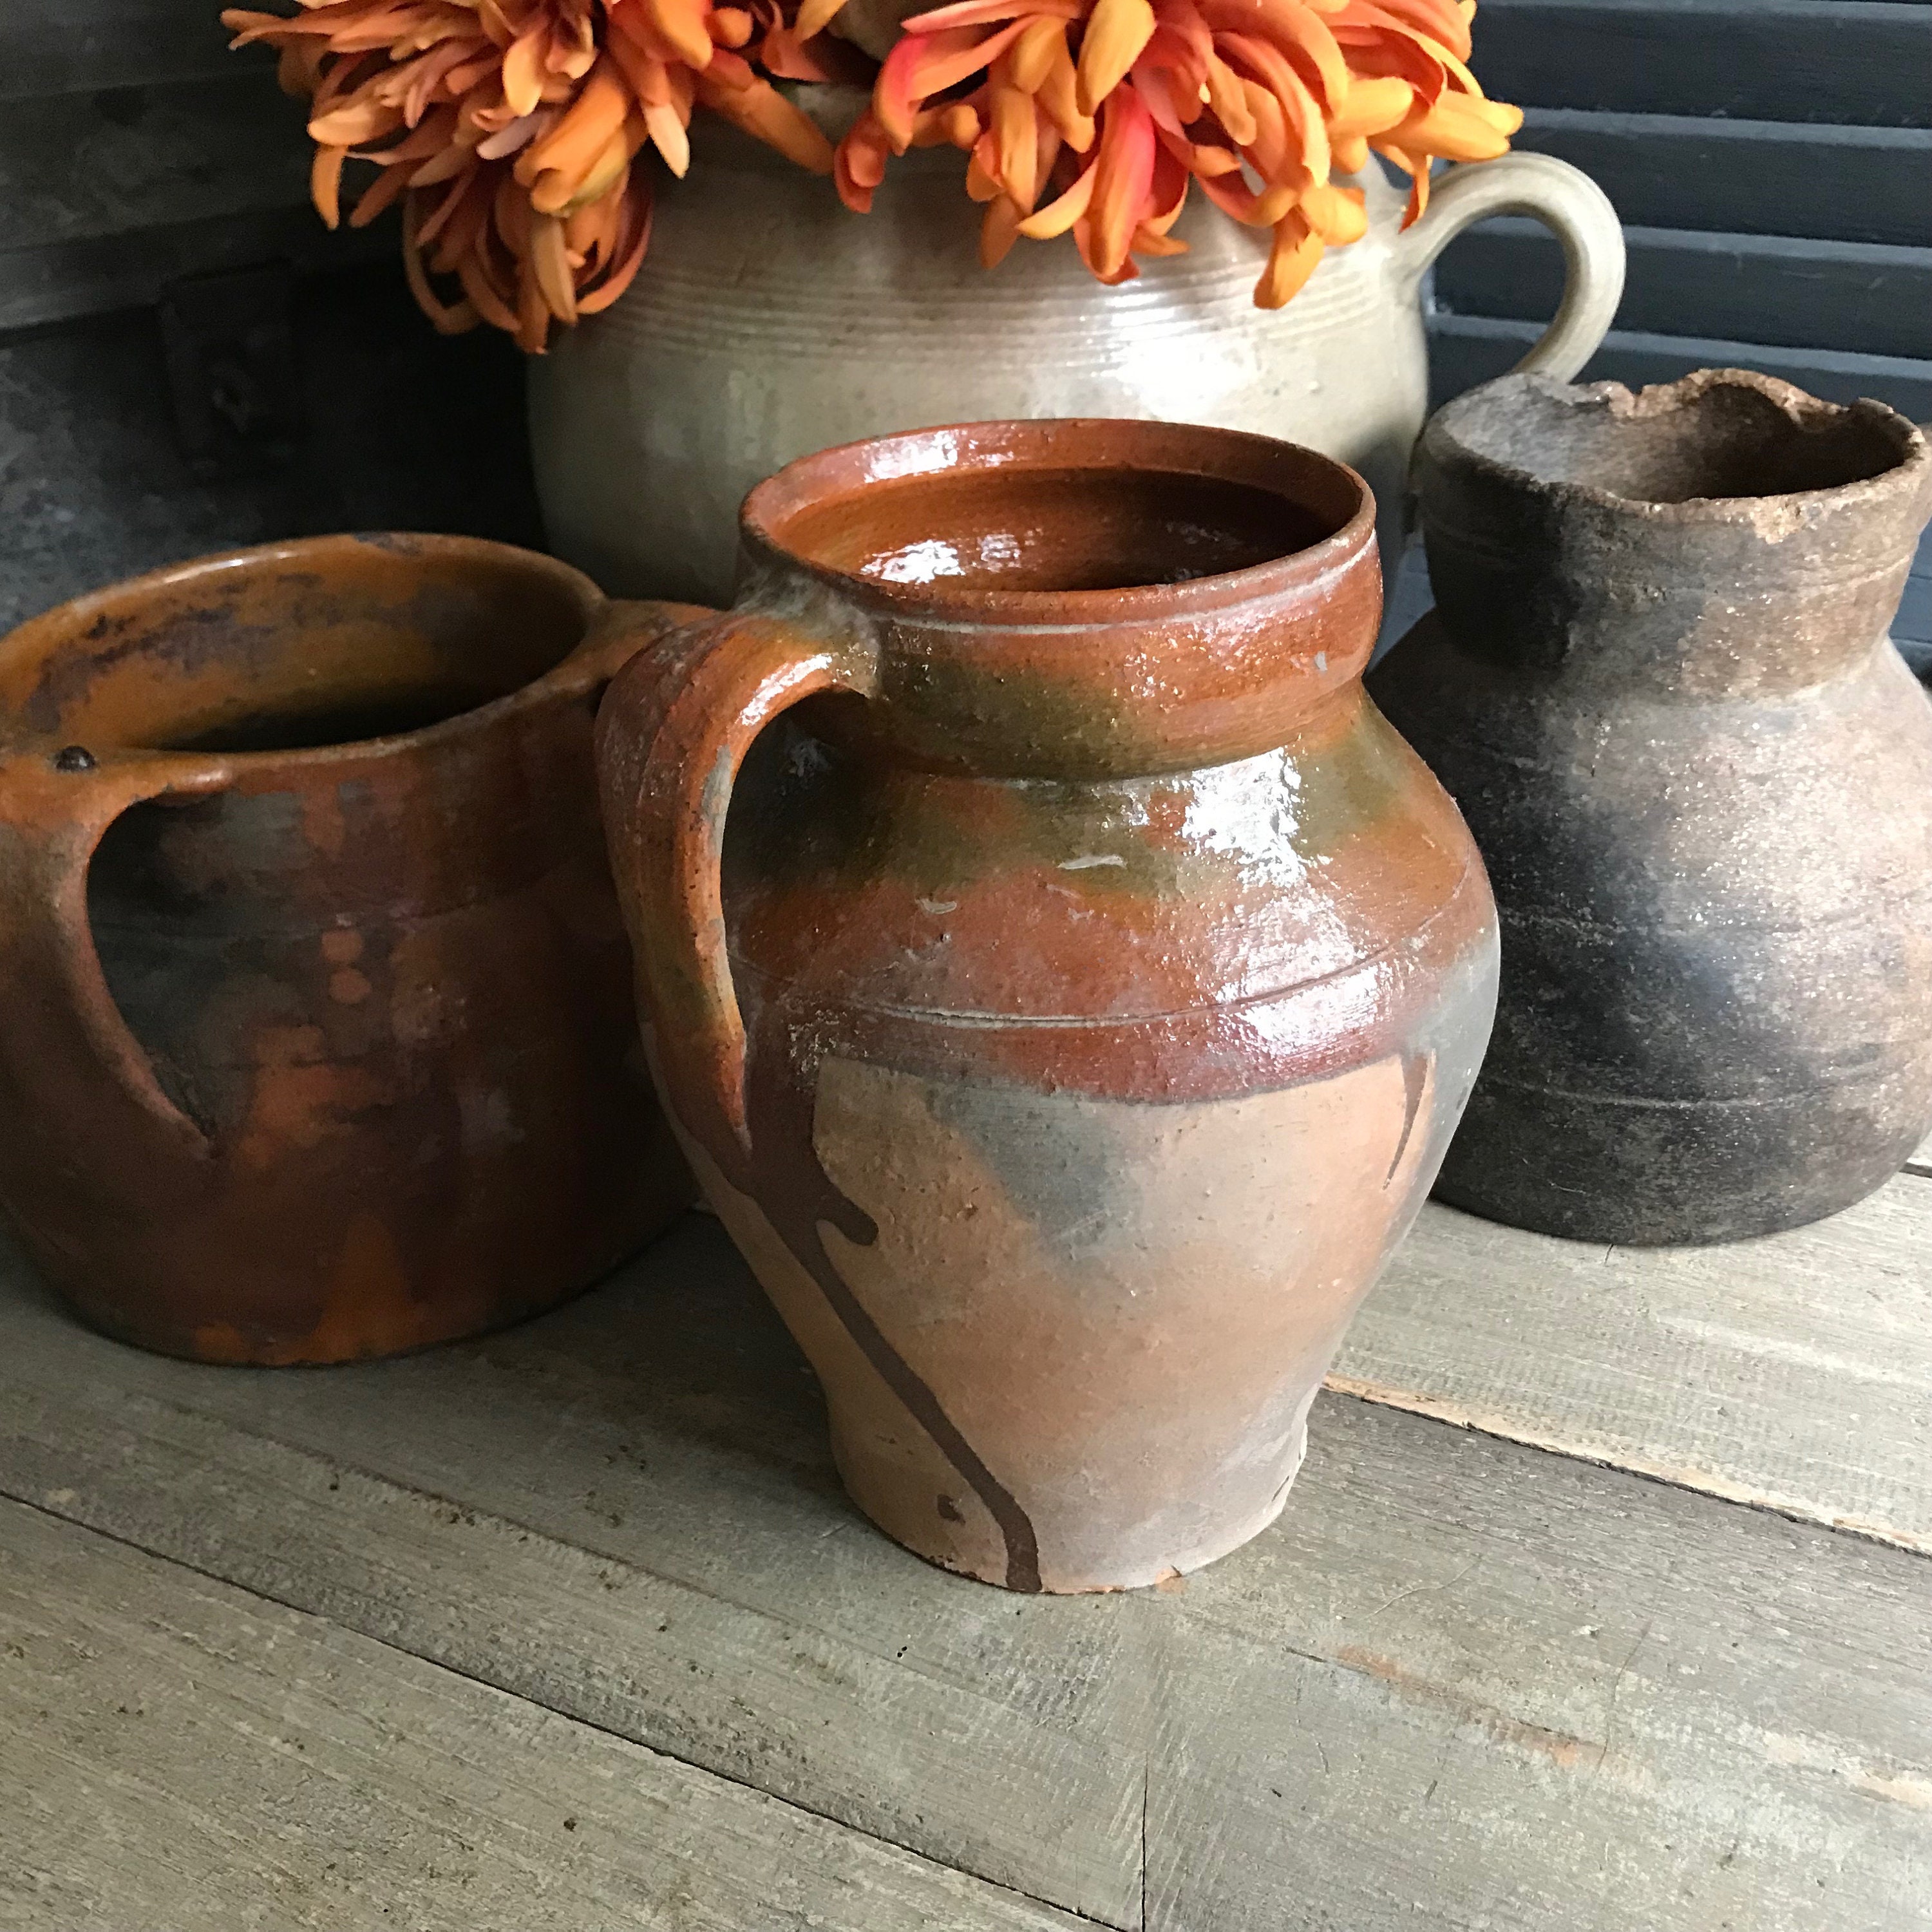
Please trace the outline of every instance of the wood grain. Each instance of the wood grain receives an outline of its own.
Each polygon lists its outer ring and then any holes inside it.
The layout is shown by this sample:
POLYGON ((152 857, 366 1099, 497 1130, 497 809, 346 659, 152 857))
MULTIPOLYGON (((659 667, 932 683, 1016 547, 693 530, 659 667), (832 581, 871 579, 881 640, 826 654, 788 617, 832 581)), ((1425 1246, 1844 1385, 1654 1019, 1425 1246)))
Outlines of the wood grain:
POLYGON ((8 0, 0 22, 0 100, 56 94, 91 93, 229 74, 243 63, 272 77, 274 57, 257 48, 231 55, 226 51, 230 35, 220 23, 220 5, 202 5, 199 0, 8 0))
MULTIPOLYGON (((1750 340, 1774 346, 1828 345, 1841 351, 1924 359, 1932 357, 1932 248, 1903 248, 1871 243, 1634 227, 1627 230, 1628 276, 1616 323, 1622 330, 1750 340)), ((1451 314, 1526 317, 1553 315, 1562 295, 1565 273, 1562 249, 1548 230, 1532 219, 1510 218, 1487 222, 1457 239, 1435 268, 1436 300, 1451 314)))
POLYGON ((1114 1925, 1136 1915, 1144 1694, 1120 1662, 1124 1602, 1022 1599, 946 1577, 879 1538, 847 1505, 830 1465, 817 1386, 715 1222, 694 1216, 622 1280, 548 1320, 479 1343, 333 1376, 207 1370, 140 1354, 89 1336, 13 1274, 0 1324, 29 1354, 0 1360, 0 1490, 39 1500, 71 1490, 80 1520, 896 1843, 1114 1925))
POLYGON ((1920 247, 1932 244, 1932 130, 1812 125, 1652 113, 1602 113, 1569 109, 1531 107, 1514 146, 1560 157, 1585 170, 1606 192, 1626 224, 1642 226, 1817 237, 1920 247))
POLYGON ((210 80, 47 98, 0 100, 0 328, 15 328, 154 302, 170 281, 279 259, 310 272, 349 267, 394 254, 398 244, 394 216, 367 230, 328 232, 308 203, 308 148, 298 109, 276 90, 271 74, 238 68, 210 80))
POLYGON ((208 218, 293 210, 308 206, 309 154, 302 110, 261 73, 242 70, 209 81, 149 87, 120 94, 88 94, 0 103, 0 252, 70 242, 208 218))
POLYGON ((1932 1662, 1924 1632, 1932 1574, 1924 1558, 1470 1435, 1406 1436, 1394 1412, 1324 1398, 1308 1472, 1281 1526, 1238 1558, 1190 1580, 1162 1706, 1172 1722, 1150 1781, 1150 1924, 1174 1932, 1280 1932, 1283 1927, 1645 1929, 1645 1932, 1902 1932, 1932 1916, 1932 1662))
POLYGON ((1932 5, 1899 4, 1899 0, 1485 0, 1475 26, 1474 67, 1488 93, 1524 105, 1778 122, 1923 127, 1932 122, 1932 91, 1907 79, 1932 70, 1932 5))
POLYGON ((687 1932, 835 1925, 844 1932, 1046 1932, 1075 1921, 314 1618, 278 1606, 15 1503, 0 1504, 0 1922, 22 1932, 178 1927, 344 1932, 406 1925, 416 1932, 572 1932, 623 1925, 687 1932))
MULTIPOLYGON (((1059 1602, 1015 1598, 926 1569, 868 1529, 836 1491, 808 1377, 714 1225, 694 1216, 618 1280, 559 1313, 500 1336, 401 1362, 309 1375, 212 1371, 138 1355, 79 1330, 14 1268, 0 1291, 0 1490, 610 1732, 644 1738, 949 1863, 997 1862, 1015 1892, 1078 1891, 1102 1923, 1166 1932, 1589 1925, 1594 1932, 1702 1932, 1724 1922, 1807 1932, 1892 1932, 1932 1908, 1932 1663, 1922 1642, 1924 1558, 1342 1397, 1318 1404, 1310 1460, 1280 1526, 1174 1592, 1059 1602)), ((380 1684, 329 1691, 364 1711, 380 1684)))
POLYGON ((1932 1186, 1905 1175, 1857 1207, 1813 1227, 1760 1240, 1702 1249, 1612 1249, 1526 1234, 1432 1204, 1352 1331, 1330 1385, 1418 1412, 1932 1552, 1932 1186))

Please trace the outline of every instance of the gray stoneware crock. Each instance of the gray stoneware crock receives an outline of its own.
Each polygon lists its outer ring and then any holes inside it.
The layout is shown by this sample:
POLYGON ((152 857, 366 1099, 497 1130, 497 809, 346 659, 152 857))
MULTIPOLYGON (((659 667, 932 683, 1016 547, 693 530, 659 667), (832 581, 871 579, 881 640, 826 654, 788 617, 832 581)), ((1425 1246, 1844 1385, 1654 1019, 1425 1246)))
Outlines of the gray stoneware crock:
POLYGON ((1562 1235, 1627 1244, 1724 1240, 1805 1223, 1852 1204, 1895 1173, 1932 1122, 1932 706, 1887 638, 1932 497, 1932 454, 1920 430, 1876 402, 1831 405, 1766 376, 1717 370, 1640 392, 1514 376, 1469 393, 1435 417, 1418 449, 1417 481, 1438 604, 1368 680, 1376 700, 1455 796, 1487 860, 1504 922, 1502 995, 1493 1046, 1436 1191, 1443 1198, 1492 1218, 1562 1235))

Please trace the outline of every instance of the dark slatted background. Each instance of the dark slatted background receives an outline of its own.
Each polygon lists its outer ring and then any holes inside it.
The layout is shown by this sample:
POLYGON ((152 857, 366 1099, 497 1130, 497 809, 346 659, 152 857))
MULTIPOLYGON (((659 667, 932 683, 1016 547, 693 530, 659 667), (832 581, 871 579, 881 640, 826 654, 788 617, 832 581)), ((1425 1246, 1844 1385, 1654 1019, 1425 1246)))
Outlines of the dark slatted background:
POLYGON ((523 371, 515 350, 491 332, 446 342, 416 314, 398 268, 393 220, 364 234, 329 236, 307 208, 307 154, 299 110, 277 90, 272 55, 227 53, 218 0, 0 0, 0 632, 48 604, 119 577, 216 549, 337 528, 440 529, 530 543, 542 541, 521 421, 523 371), (264 364, 280 380, 273 446, 253 461, 191 462, 155 304, 172 289, 181 308, 206 299, 206 278, 274 261, 289 264, 296 278, 282 310, 242 320, 284 338, 287 352, 264 364))
POLYGON ((392 252, 391 236, 332 236, 304 214, 307 167, 298 111, 274 85, 272 56, 260 51, 230 56, 216 0, 0 0, 0 330, 152 302, 173 278, 280 256, 307 268, 340 266, 392 252))
MULTIPOLYGON (((1631 273, 1618 326, 1588 375, 1646 382, 1712 363, 1760 367, 1833 398, 1875 394, 1922 421, 1932 418, 1932 6, 1910 0, 1483 0, 1475 65, 1492 92, 1528 110, 1522 144, 1571 159, 1604 185, 1628 227, 1631 273)), ((89 357, 50 343, 46 327, 150 305, 176 279, 281 258, 316 283, 357 270, 368 284, 353 302, 316 297, 301 326, 311 334, 352 314, 357 332, 316 350, 339 390, 380 314, 392 334, 384 380, 395 388, 400 355, 427 386, 443 386, 460 361, 472 412, 494 411, 500 446, 514 446, 517 372, 479 346, 440 344, 409 316, 395 283, 392 224, 361 236, 326 235, 306 210, 306 154, 296 111, 274 88, 268 55, 228 56, 214 0, 0 0, 0 476, 14 496, 38 460, 32 426, 64 407, 75 419, 102 404, 83 388, 58 404, 60 369, 85 369, 89 357)), ((1534 224, 1504 219, 1464 237, 1438 266, 1433 322, 1438 396, 1501 372, 1552 310, 1561 272, 1556 247, 1534 224)), ((0 597, 0 620, 56 589, 71 532, 15 523, 16 546, 38 543, 49 567, 0 597)), ((1932 575, 1916 577, 1898 628, 1908 655, 1932 668, 1932 575)), ((460 526, 461 482, 453 470, 426 483, 423 510, 460 526)), ((67 491, 32 492, 83 520, 111 514, 80 474, 67 491)), ((198 544, 225 514, 184 478, 178 500, 198 544)), ((84 327, 125 339, 128 356, 151 350, 134 314, 84 327)), ((318 500, 313 515, 338 513, 356 494, 345 484, 318 500)), ((412 445, 394 460, 434 470, 440 450, 412 445)), ((166 542, 165 504, 136 562, 166 542)), ((468 521, 502 528, 500 506, 468 521)))
MULTIPOLYGON (((1932 6, 1902 0, 1482 0, 1476 24, 1476 68, 1486 88, 1528 112, 1520 144, 1572 160, 1605 188, 1627 227, 1630 280, 1615 329, 1585 376, 1639 384, 1719 364, 1762 368, 1832 399, 1875 396, 1922 422, 1932 418, 1932 6)), ((1441 398, 1507 368, 1552 312, 1562 273, 1557 244, 1533 221, 1499 219, 1474 231, 1446 253, 1436 273, 1436 382, 1441 398)), ((1932 670, 1932 548, 1924 548, 1894 634, 1921 670, 1932 670)))

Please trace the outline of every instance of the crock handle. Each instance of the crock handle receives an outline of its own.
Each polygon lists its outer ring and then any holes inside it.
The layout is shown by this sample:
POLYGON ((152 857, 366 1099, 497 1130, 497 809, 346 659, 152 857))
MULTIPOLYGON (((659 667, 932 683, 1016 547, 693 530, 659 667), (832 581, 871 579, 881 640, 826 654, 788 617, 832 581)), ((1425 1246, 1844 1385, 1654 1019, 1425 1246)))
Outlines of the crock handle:
POLYGON ((814 694, 837 689, 872 695, 876 674, 868 650, 812 638, 782 618, 734 613, 697 626, 633 659, 613 682, 598 718, 598 762, 613 868, 634 943, 642 1010, 652 1038, 660 1081, 679 1122, 731 1173, 749 1150, 744 1028, 727 956, 720 867, 727 818, 736 775, 754 740, 778 715, 814 694))
POLYGON ((710 607, 667 602, 613 599, 604 602, 592 617, 583 640, 546 681, 554 681, 578 693, 598 693, 638 652, 659 644, 672 634, 719 614, 710 607))
POLYGON ((1535 217, 1552 230, 1563 248, 1566 267, 1565 287, 1556 319, 1516 366, 1516 373, 1541 373, 1565 382, 1574 380, 1596 352, 1612 324, 1623 292, 1626 250, 1621 224, 1607 196, 1585 172, 1556 157, 1516 152, 1496 160, 1453 167, 1436 184, 1424 216, 1396 241, 1397 262, 1410 281, 1417 283, 1448 244, 1469 226, 1490 216, 1517 213, 1535 217))
POLYGON ((162 1090, 146 1052, 127 1024, 106 983, 90 928, 87 896, 89 865, 107 829, 130 807, 159 797, 208 794, 230 782, 227 765, 168 754, 102 754, 44 742, 0 752, 0 985, 6 988, 0 1026, 0 1072, 22 1115, 7 1131, 44 1137, 70 1148, 100 1141, 103 1094, 118 1117, 116 1126, 157 1139, 165 1149, 205 1157, 211 1150, 206 1135, 162 1090))

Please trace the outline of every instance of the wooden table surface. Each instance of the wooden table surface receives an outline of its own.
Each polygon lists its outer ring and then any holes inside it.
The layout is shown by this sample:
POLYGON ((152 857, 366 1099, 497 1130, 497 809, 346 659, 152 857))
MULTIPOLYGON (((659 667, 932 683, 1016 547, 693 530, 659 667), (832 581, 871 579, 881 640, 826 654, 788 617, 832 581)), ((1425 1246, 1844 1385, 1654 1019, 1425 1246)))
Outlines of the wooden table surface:
POLYGON ((713 1220, 694 1214, 622 1274, 562 1311, 510 1332, 392 1364, 322 1372, 206 1370, 136 1354, 80 1329, 11 1256, 0 1255, 0 1926, 7 1932, 901 1932, 1100 1926, 1186 1932, 1453 1928, 1477 1932, 1905 1932, 1932 1924, 1932 1157, 1857 1209, 1814 1230, 1719 1250, 1617 1251, 1538 1239, 1432 1207, 1365 1312, 1313 1420, 1310 1454, 1281 1522, 1244 1550, 1172 1589, 1079 1600, 1016 1598, 932 1570, 873 1532, 838 1491, 814 1383, 713 1220))

